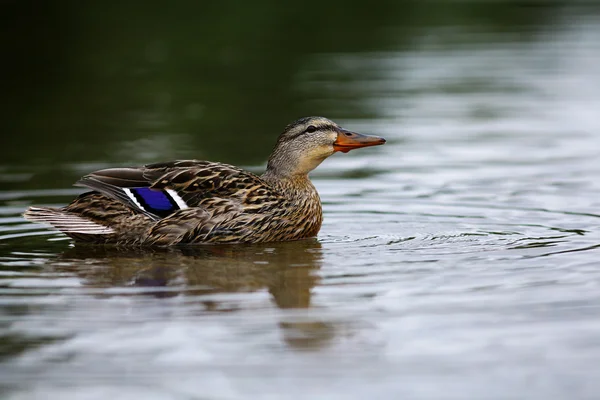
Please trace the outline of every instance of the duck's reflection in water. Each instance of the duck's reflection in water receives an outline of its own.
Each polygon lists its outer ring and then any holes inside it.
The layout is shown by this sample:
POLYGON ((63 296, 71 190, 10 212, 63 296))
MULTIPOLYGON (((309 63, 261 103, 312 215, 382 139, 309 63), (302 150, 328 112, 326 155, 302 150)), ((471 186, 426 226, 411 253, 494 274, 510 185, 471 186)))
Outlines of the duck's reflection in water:
MULTIPOLYGON (((245 308, 243 303, 219 301, 218 293, 250 292, 267 289, 276 305, 282 309, 305 309, 311 307, 311 292, 318 281, 317 270, 321 267, 322 259, 321 245, 316 239, 255 245, 200 246, 157 249, 126 249, 104 246, 75 246, 64 253, 53 265, 54 269, 77 274, 86 287, 100 288, 133 287, 148 288, 142 294, 158 297, 188 296, 197 298, 205 312, 230 312, 245 308)), ((283 314, 279 323, 285 342, 296 348, 318 348, 326 345, 333 336, 333 328, 330 324, 293 314, 283 314)))

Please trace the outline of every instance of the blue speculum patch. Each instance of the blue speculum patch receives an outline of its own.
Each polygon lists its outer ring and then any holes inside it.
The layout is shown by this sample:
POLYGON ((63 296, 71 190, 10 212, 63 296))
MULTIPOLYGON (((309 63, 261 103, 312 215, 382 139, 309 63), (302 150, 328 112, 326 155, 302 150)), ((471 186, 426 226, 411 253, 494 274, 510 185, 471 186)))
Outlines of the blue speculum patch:
POLYGON ((154 190, 147 188, 136 188, 131 190, 138 199, 142 200, 142 205, 147 206, 148 211, 169 211, 174 210, 178 208, 173 202, 169 196, 165 192, 158 190, 154 190))

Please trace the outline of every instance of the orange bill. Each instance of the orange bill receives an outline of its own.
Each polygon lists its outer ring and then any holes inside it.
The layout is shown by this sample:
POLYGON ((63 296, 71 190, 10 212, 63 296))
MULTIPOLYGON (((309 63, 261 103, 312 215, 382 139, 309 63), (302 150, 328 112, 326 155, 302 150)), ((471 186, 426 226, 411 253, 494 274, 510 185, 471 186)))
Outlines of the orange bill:
POLYGON ((384 144, 386 140, 380 137, 376 136, 365 135, 349 131, 344 129, 340 129, 336 140, 333 145, 335 151, 340 151, 346 153, 351 150, 364 147, 380 145, 384 144))

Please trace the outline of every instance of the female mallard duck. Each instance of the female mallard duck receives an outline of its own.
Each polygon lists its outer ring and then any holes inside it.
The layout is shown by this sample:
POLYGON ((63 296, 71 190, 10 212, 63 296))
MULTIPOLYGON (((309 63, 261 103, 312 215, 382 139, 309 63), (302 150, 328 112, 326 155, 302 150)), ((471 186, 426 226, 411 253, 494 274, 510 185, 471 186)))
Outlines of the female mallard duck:
POLYGON ((268 161, 266 172, 261 177, 234 166, 214 162, 193 160, 151 164, 143 167, 106 169, 94 172, 82 178, 76 184, 93 190, 81 195, 64 208, 30 207, 23 216, 29 220, 49 224, 78 241, 127 245, 154 245, 163 246, 191 243, 249 243, 296 240, 316 236, 322 224, 322 210, 319 195, 307 175, 325 159, 338 151, 346 152, 357 148, 385 144, 384 138, 362 135, 344 129, 324 117, 306 117, 288 125, 280 136, 268 161))

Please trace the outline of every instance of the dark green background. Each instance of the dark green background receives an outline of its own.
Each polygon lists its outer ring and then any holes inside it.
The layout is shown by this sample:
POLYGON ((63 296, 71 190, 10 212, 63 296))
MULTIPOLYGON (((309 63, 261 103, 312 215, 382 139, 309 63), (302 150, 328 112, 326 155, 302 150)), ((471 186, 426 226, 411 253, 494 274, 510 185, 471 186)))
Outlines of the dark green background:
MULTIPOLYGON (((323 1, 284 2, 276 1, 193 1, 181 2, 135 1, 115 2, 93 1, 13 1, 2 1, 3 86, 1 165, 3 171, 35 171, 34 178, 18 187, 54 187, 66 185, 82 172, 66 169, 61 166, 80 163, 121 164, 163 160, 167 158, 202 158, 246 165, 263 163, 284 125, 301 116, 320 115, 343 121, 375 118, 377 110, 361 107, 361 87, 343 84, 354 80, 377 79, 377 69, 361 68, 343 71, 338 65, 322 65, 322 54, 358 54, 367 59, 378 53, 411 49, 416 39, 441 26, 470 26, 472 34, 466 40, 484 42, 509 31, 512 41, 527 41, 541 27, 551 25, 564 6, 559 2, 467 2, 387 1, 369 2, 323 1), (327 76, 311 75, 310 79, 337 82, 336 91, 313 84, 306 87, 303 72, 314 70, 315 66, 327 76), (143 138, 154 144, 154 151, 145 151, 143 138)), ((394 93, 401 97, 411 93, 394 93)))

